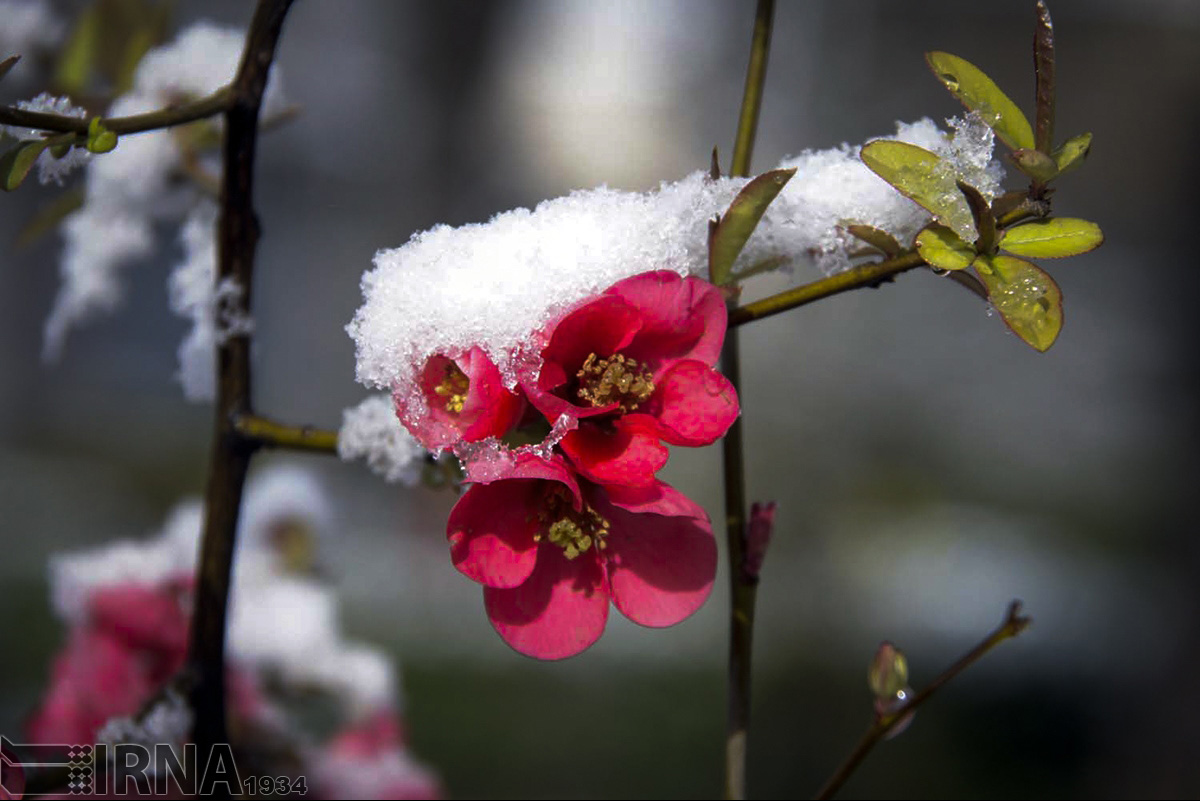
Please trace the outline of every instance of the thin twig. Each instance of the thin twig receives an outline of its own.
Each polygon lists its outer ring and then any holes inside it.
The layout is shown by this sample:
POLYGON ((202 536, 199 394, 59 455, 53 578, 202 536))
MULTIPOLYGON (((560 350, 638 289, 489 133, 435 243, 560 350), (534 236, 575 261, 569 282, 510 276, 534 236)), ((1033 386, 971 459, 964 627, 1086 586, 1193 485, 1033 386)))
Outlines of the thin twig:
POLYGON ((864 287, 877 287, 899 273, 925 265, 925 261, 914 251, 887 260, 859 266, 731 310, 729 317, 729 326, 734 327, 765 318, 840 293, 864 287))
POLYGON ((291 426, 252 414, 243 414, 235 417, 234 428, 242 437, 262 447, 273 447, 312 452, 337 454, 337 431, 322 430, 311 426, 291 426))
MULTIPOLYGON (((752 635, 757 583, 747 579, 744 564, 746 556, 745 523, 746 498, 742 420, 740 415, 726 434, 722 444, 724 487, 731 596, 727 721, 725 751, 725 798, 745 798, 745 769, 750 710, 752 635)), ((731 175, 748 176, 762 98, 774 11, 774 0, 758 0, 750 58, 731 167, 731 175)), ((722 371, 740 395, 739 333, 732 325, 727 331, 721 358, 722 371)))
POLYGON ((1014 600, 1008 607, 1004 621, 973 648, 908 701, 885 714, 877 715, 876 719, 847 758, 824 785, 814 798, 829 799, 836 793, 862 762, 878 742, 944 685, 977 661, 998 644, 1019 634, 1032 623, 1032 619, 1021 614, 1021 601, 1014 600))
MULTIPOLYGON (((119 135, 123 135, 165 128, 185 124, 226 112, 234 102, 233 86, 226 86, 196 101, 151 112, 124 117, 102 118, 103 127, 119 135)), ((0 106, 0 124, 12 125, 62 133, 87 134, 90 119, 42 112, 29 111, 7 106, 0 106)))
MULTIPOLYGON (((193 737, 201 760, 205 760, 214 745, 227 742, 224 681, 226 618, 239 509, 249 460, 258 444, 241 436, 233 425, 238 416, 251 413, 250 336, 232 336, 217 349, 218 392, 212 454, 206 498, 206 517, 201 549, 188 661, 196 682, 189 698, 195 718, 193 737)), ((227 104, 218 241, 217 282, 232 280, 242 289, 239 312, 249 316, 254 257, 259 231, 253 204, 253 174, 259 112, 268 74, 282 25, 292 0, 259 0, 254 12, 238 72, 230 88, 231 98, 227 104)))

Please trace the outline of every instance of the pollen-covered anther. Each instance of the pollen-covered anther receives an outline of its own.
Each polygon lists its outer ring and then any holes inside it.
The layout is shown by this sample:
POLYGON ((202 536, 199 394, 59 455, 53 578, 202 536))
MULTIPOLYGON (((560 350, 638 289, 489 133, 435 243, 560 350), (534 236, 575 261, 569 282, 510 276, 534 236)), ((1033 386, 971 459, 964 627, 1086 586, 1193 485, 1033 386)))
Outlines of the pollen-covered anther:
POLYGON ((446 398, 445 410, 454 413, 461 413, 464 407, 470 384, 469 378, 452 362, 447 362, 444 369, 444 379, 434 387, 434 391, 438 396, 446 398))
POLYGON ((535 535, 534 540, 540 542, 544 537, 553 544, 563 548, 566 558, 572 560, 594 547, 600 550, 606 549, 610 523, 591 507, 585 504, 583 510, 575 511, 565 493, 557 493, 549 497, 546 510, 538 516, 544 523, 548 523, 543 532, 535 535))
POLYGON ((638 362, 619 353, 605 359, 598 358, 596 353, 590 353, 576 376, 579 381, 578 397, 597 407, 618 403, 623 412, 631 412, 651 396, 655 388, 652 378, 652 372, 641 367, 638 362))

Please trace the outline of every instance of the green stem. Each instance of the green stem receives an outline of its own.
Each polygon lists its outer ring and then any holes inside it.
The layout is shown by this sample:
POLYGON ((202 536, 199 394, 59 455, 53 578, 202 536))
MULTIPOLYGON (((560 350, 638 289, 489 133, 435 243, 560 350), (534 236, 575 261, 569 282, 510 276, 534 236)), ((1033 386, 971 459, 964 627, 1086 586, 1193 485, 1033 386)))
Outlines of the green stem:
POLYGON ((876 287, 900 273, 926 264, 917 252, 909 252, 887 260, 859 266, 731 310, 729 317, 729 326, 735 327, 781 313, 836 294, 864 287, 876 287))
MULTIPOLYGON (((234 101, 234 87, 226 86, 203 98, 187 104, 131 116, 102 119, 104 127, 119 135, 129 134, 181 125, 228 111, 234 101)), ((88 132, 89 118, 73 117, 41 112, 28 111, 0 105, 0 124, 19 126, 57 132, 84 134, 88 132)))
POLYGON ((337 454, 338 433, 334 431, 321 430, 311 426, 292 426, 276 422, 260 416, 249 414, 241 414, 234 419, 234 428, 242 437, 262 447, 273 447, 312 452, 337 454))
MULTIPOLYGON (((744 568, 746 544, 745 533, 746 498, 742 417, 738 416, 722 441, 725 510, 731 593, 727 720, 725 751, 725 798, 745 798, 745 766, 750 713, 752 638, 757 582, 749 579, 744 568)), ((749 65, 730 172, 736 176, 748 176, 762 98, 774 11, 774 0, 758 0, 749 65)), ((722 371, 740 395, 739 333, 732 325, 727 331, 721 358, 722 371)))
POLYGON ((1004 621, 973 648, 904 704, 884 714, 880 714, 847 758, 824 785, 814 798, 829 799, 836 793, 867 756, 876 744, 943 686, 965 670, 1000 643, 1019 634, 1032 623, 1032 618, 1020 615, 1021 603, 1014 600, 1008 607, 1004 621))
MULTIPOLYGON (((245 334, 228 339, 217 350, 218 396, 206 504, 206 518, 202 540, 188 661, 195 683, 189 699, 194 716, 193 740, 197 745, 200 760, 206 760, 214 745, 228 742, 225 708, 224 676, 227 611, 239 510, 249 460, 258 444, 237 432, 235 420, 251 411, 250 338, 245 334)), ((220 212, 217 231, 218 251, 217 282, 231 279, 242 288, 239 312, 249 316, 255 250, 259 233, 253 202, 253 174, 259 113, 268 73, 282 26, 292 0, 259 0, 254 12, 241 62, 224 107, 226 118, 220 212)))

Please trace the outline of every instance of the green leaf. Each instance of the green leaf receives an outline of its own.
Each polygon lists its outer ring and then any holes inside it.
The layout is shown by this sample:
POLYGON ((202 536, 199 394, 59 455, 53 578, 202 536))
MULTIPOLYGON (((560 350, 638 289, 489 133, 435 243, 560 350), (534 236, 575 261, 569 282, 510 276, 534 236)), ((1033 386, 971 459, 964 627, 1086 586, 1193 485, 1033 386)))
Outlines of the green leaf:
POLYGON ((1049 275, 1029 262, 1006 255, 987 256, 979 256, 975 263, 976 271, 988 291, 989 301, 1011 330, 1034 349, 1044 352, 1055 342, 1062 325, 1062 298, 1060 289, 1049 275))
POLYGON ((709 249, 710 280, 720 286, 729 282, 733 264, 761 219, 767 208, 795 173, 796 168, 768 171, 751 180, 733 200, 728 210, 710 230, 709 249))
POLYGON ((859 224, 846 224, 846 229, 849 233, 889 257, 895 256, 903 249, 894 236, 887 232, 869 225, 859 224))
POLYGON ((1035 145, 1034 135, 1028 120, 1012 100, 1008 98, 988 76, 968 61, 945 52, 933 51, 926 54, 926 59, 934 73, 952 93, 969 109, 977 112, 1002 140, 1012 149, 1033 149, 1035 145))
POLYGON ((975 248, 962 240, 949 228, 936 224, 932 224, 917 234, 915 242, 918 251, 922 258, 933 267, 946 270, 960 270, 971 266, 977 255, 975 248))
POLYGON ((1055 258, 1073 256, 1093 250, 1103 242, 1104 237, 1098 225, 1086 220, 1074 218, 1050 218, 1042 220, 1025 223, 1007 230, 1000 244, 1001 249, 1017 255, 1035 258, 1055 258))
POLYGON ((0 80, 2 80, 12 68, 19 61, 21 57, 20 55, 12 55, 0 62, 0 80))
POLYGON ((26 247, 44 235, 55 229, 62 220, 84 205, 86 191, 82 188, 75 188, 61 193, 48 205, 38 209, 31 219, 24 224, 18 234, 16 241, 17 247, 26 247))
POLYGON ((1053 135, 1055 111, 1055 58, 1053 26, 1049 11, 1043 0, 1038 0, 1035 7, 1036 25, 1034 41, 1034 56, 1036 87, 1036 148, 1043 153, 1049 153, 1053 145, 1053 135))
POLYGON ((66 44, 60 52, 55 71, 54 83, 58 90, 64 94, 78 96, 86 94, 102 37, 103 14, 99 4, 94 2, 79 16, 66 44))
POLYGON ((1089 132, 1073 137, 1068 140, 1053 153, 1053 157, 1060 175, 1081 165, 1089 153, 1093 134, 1089 132))
POLYGON ((117 146, 118 138, 116 134, 104 126, 102 120, 98 117, 93 117, 89 122, 86 147, 90 153, 99 154, 110 152, 117 146))
POLYGON ((973 237, 974 220, 964 197, 957 187, 953 174, 942 166, 940 158, 935 154, 917 146, 892 140, 877 140, 862 147, 860 155, 866 165, 899 191, 919 204, 962 237, 973 237))
POLYGON ((21 142, 0 156, 0 180, 5 191, 12 191, 19 187, 25 179, 42 152, 54 142, 50 138, 21 142))
POLYGON ((966 199, 973 218, 975 229, 978 235, 975 241, 975 248, 980 252, 990 252, 994 251, 997 235, 996 220, 987 201, 977 189, 962 181, 956 181, 956 186, 966 199))
POLYGON ((1011 159, 1021 171, 1035 180, 1044 183, 1056 177, 1059 172, 1058 166, 1053 158, 1040 151, 1031 149, 1019 149, 1012 153, 1011 159))

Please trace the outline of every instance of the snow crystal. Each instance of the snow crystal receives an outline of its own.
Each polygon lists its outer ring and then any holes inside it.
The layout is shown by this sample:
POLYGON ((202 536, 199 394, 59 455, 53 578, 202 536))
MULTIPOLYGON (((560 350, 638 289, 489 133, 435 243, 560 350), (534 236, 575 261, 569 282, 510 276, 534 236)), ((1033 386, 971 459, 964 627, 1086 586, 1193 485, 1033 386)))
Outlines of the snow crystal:
MULTIPOLYGON (((452 228, 442 225, 415 235, 402 247, 379 251, 362 281, 364 302, 347 328, 356 343, 358 381, 366 385, 412 395, 415 405, 422 401, 413 390, 415 376, 428 357, 439 353, 453 357, 478 344, 499 367, 507 385, 513 386, 521 369, 537 372, 535 333, 574 304, 631 275, 656 269, 707 277, 707 221, 726 209, 747 179, 708 179, 703 173, 695 173, 650 193, 621 192, 602 187, 543 202, 533 210, 519 209, 499 214, 487 223, 452 228)), ((872 224, 907 242, 930 218, 928 213, 889 186, 860 162, 857 149, 845 145, 828 151, 806 152, 779 165, 798 170, 769 209, 739 259, 738 268, 781 255, 789 262, 810 261, 828 273, 851 265, 847 249, 855 247, 841 230, 848 221, 872 224)), ((985 143, 968 121, 953 141, 929 120, 898 126, 896 138, 935 151, 966 177, 999 178, 999 166, 992 166, 990 137, 985 143)), ((995 193, 995 184, 979 186, 985 197, 995 193)))
MULTIPOLYGON (((57 157, 47 149, 39 155, 36 163, 39 171, 39 181, 43 184, 54 183, 61 186, 64 178, 78 167, 88 163, 91 155, 85 148, 72 147, 62 157, 57 157)), ((56 97, 44 91, 31 100, 20 101, 15 105, 22 110, 47 113, 82 118, 87 116, 86 109, 75 107, 67 97, 56 97)), ((24 128, 16 126, 3 126, 3 132, 10 136, 21 141, 34 141, 44 139, 41 129, 24 128)))
POLYGON ((346 409, 343 414, 343 423, 338 435, 338 455, 344 462, 365 457, 369 468, 389 482, 398 482, 408 487, 419 483, 426 452, 403 426, 396 415, 393 401, 389 395, 372 395, 355 407, 346 409))
POLYGON ((190 708, 185 697, 174 688, 168 688, 139 718, 121 717, 111 719, 96 733, 96 741, 110 745, 131 743, 144 745, 151 748, 160 743, 183 744, 190 738, 193 720, 190 708))
MULTIPOLYGON (((61 270, 63 282, 46 326, 45 358, 53 359, 60 355, 67 331, 98 312, 111 312, 120 300, 119 268, 149 254, 152 248, 152 225, 157 222, 177 224, 187 216, 190 229, 181 234, 187 257, 171 281, 171 303, 176 312, 193 320, 194 326, 179 349, 180 379, 189 400, 204 400, 213 398, 213 349, 224 337, 249 331, 249 321, 228 313, 241 289, 232 284, 212 289, 216 251, 202 239, 212 239, 215 232, 202 207, 212 205, 191 182, 179 179, 184 156, 178 131, 160 130, 122 136, 115 151, 88 160, 85 207, 63 221, 67 244, 61 270), (102 242, 109 226, 115 224, 123 235, 116 243, 102 242), (211 285, 204 291, 200 288, 206 274, 211 285), (136 243, 130 233, 137 230, 136 243)), ((181 33, 173 43, 150 50, 136 69, 132 91, 113 102, 106 116, 121 117, 154 111, 184 100, 212 93, 235 77, 244 40, 244 32, 200 21, 181 33)), ((264 96, 264 116, 279 112, 284 106, 278 71, 272 68, 264 96)), ((220 116, 201 123, 221 126, 220 116)))
POLYGON ((216 284, 216 254, 215 231, 217 208, 211 201, 203 201, 192 211, 181 230, 180 239, 184 249, 184 259, 172 272, 169 279, 169 296, 171 309, 178 315, 191 320, 193 326, 179 347, 179 380, 189 401, 211 401, 216 395, 216 347, 232 336, 247 334, 253 330, 253 322, 240 308, 241 288, 230 277, 216 284))

